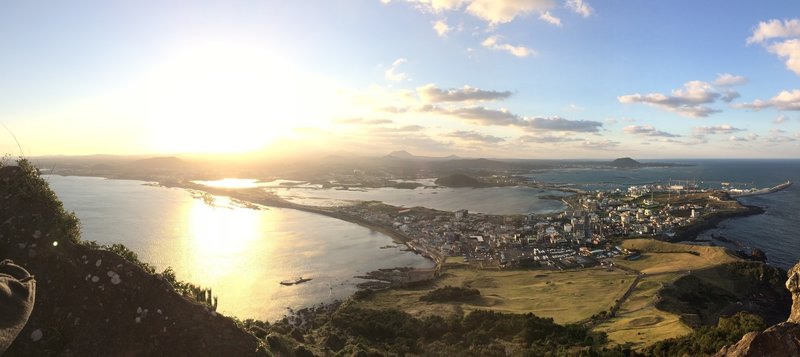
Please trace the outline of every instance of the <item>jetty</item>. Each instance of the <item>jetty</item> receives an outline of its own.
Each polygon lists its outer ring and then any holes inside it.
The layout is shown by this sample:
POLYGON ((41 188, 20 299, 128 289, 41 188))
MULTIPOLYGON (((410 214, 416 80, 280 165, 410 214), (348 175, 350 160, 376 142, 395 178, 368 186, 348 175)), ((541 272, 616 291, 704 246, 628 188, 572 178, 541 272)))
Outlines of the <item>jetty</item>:
POLYGON ((732 198, 736 198, 750 196, 760 195, 772 193, 780 191, 785 189, 789 187, 793 184, 789 179, 785 182, 770 188, 757 189, 745 190, 732 190, 728 191, 728 192, 732 198))

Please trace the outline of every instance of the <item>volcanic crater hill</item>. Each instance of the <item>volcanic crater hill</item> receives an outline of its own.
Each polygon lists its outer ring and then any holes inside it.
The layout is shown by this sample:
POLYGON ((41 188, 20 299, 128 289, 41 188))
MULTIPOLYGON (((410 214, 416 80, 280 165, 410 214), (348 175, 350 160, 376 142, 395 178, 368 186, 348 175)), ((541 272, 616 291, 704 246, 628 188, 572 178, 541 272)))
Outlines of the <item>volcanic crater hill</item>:
POLYGON ((67 213, 47 183, 27 161, 21 160, 18 166, 0 166, 0 258, 12 260, 29 271, 36 279, 36 300, 30 320, 6 353, 10 356, 259 356, 266 355, 257 338, 239 328, 233 319, 218 314, 210 308, 176 292, 172 285, 160 275, 150 273, 112 251, 91 248, 80 243, 79 223, 73 214, 67 213))

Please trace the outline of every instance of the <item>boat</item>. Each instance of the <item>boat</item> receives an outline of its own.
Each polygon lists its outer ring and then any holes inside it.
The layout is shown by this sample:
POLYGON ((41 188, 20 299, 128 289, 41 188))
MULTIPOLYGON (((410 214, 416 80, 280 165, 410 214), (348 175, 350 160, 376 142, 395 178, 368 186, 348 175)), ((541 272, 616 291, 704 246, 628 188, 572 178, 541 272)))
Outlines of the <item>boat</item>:
POLYGON ((287 286, 294 285, 306 282, 312 280, 312 278, 309 278, 300 277, 290 280, 285 280, 280 282, 281 285, 285 285, 287 286))

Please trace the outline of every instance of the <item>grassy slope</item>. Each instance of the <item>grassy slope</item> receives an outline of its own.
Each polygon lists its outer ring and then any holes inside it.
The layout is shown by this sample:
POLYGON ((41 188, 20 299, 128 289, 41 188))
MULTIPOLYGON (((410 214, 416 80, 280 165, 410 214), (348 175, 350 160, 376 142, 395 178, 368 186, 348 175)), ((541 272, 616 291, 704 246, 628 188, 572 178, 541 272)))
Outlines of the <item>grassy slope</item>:
POLYGON ((480 270, 450 265, 443 276, 427 286, 413 289, 395 289, 379 292, 373 297, 360 303, 369 308, 397 308, 415 315, 435 314, 445 316, 456 311, 470 311, 478 309, 488 309, 500 312, 523 313, 531 312, 540 317, 551 317, 558 323, 570 323, 586 319, 595 314, 609 309, 624 293, 631 283, 633 278, 631 274, 618 270, 609 272, 603 269, 591 269, 559 272, 555 271, 527 270, 480 270), (467 303, 434 303, 418 301, 420 297, 429 291, 448 285, 475 288, 481 291, 481 297, 467 303))
POLYGON ((616 264, 648 274, 654 274, 686 271, 700 269, 740 260, 728 254, 724 248, 689 245, 685 244, 669 243, 647 239, 631 239, 623 242, 622 247, 629 249, 636 249, 642 251, 642 257, 634 261, 628 261, 621 258, 614 259, 616 264))
POLYGON ((630 297, 622 306, 615 317, 597 326, 595 330, 607 333, 610 341, 617 344, 632 343, 636 348, 640 348, 654 341, 681 336, 689 334, 692 330, 681 322, 678 315, 662 311, 655 307, 658 291, 663 287, 670 284, 681 275, 673 273, 643 278, 630 297))
POLYGON ((614 263, 646 274, 630 297, 622 306, 617 316, 596 327, 597 331, 607 332, 612 343, 632 343, 635 347, 640 348, 654 341, 689 334, 692 330, 681 321, 679 315, 660 310, 655 305, 659 298, 658 294, 661 289, 672 284, 689 271, 703 269, 737 261, 738 259, 728 254, 724 248, 699 246, 663 242, 649 239, 631 239, 623 242, 622 247, 629 249, 637 249, 642 251, 642 258, 635 261, 628 261, 621 258, 616 259, 614 263))

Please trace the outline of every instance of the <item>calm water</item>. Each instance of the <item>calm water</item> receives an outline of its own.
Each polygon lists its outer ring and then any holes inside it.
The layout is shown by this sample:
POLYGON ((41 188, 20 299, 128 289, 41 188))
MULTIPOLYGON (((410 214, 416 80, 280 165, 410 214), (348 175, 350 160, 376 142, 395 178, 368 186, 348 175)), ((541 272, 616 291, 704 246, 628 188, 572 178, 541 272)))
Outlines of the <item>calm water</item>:
POLYGON ((525 187, 456 188, 425 188, 421 187, 413 189, 379 188, 359 190, 320 189, 304 187, 291 188, 271 189, 282 197, 293 202, 301 204, 324 206, 347 204, 356 201, 380 201, 391 205, 403 207, 424 207, 448 211, 453 211, 464 209, 474 212, 498 214, 524 214, 528 213, 543 214, 561 211, 566 207, 559 199, 547 199, 542 197, 547 195, 565 197, 566 193, 560 191, 542 190, 525 187))
POLYGON ((66 209, 74 211, 81 220, 82 238, 103 244, 122 243, 137 253, 142 260, 156 266, 159 271, 171 265, 180 279, 211 287, 219 298, 219 311, 242 318, 277 319, 283 316, 289 307, 295 309, 349 296, 356 290, 355 284, 364 281, 353 277, 378 269, 404 266, 431 267, 431 262, 417 255, 394 248, 380 249, 393 243, 389 237, 354 224, 319 215, 293 210, 272 208, 256 210, 233 206, 224 198, 217 198, 216 206, 210 206, 183 189, 146 186, 141 181, 109 180, 100 178, 49 176, 47 180, 63 202, 66 209), (282 286, 278 282, 298 276, 311 277, 312 281, 294 286, 282 286))

